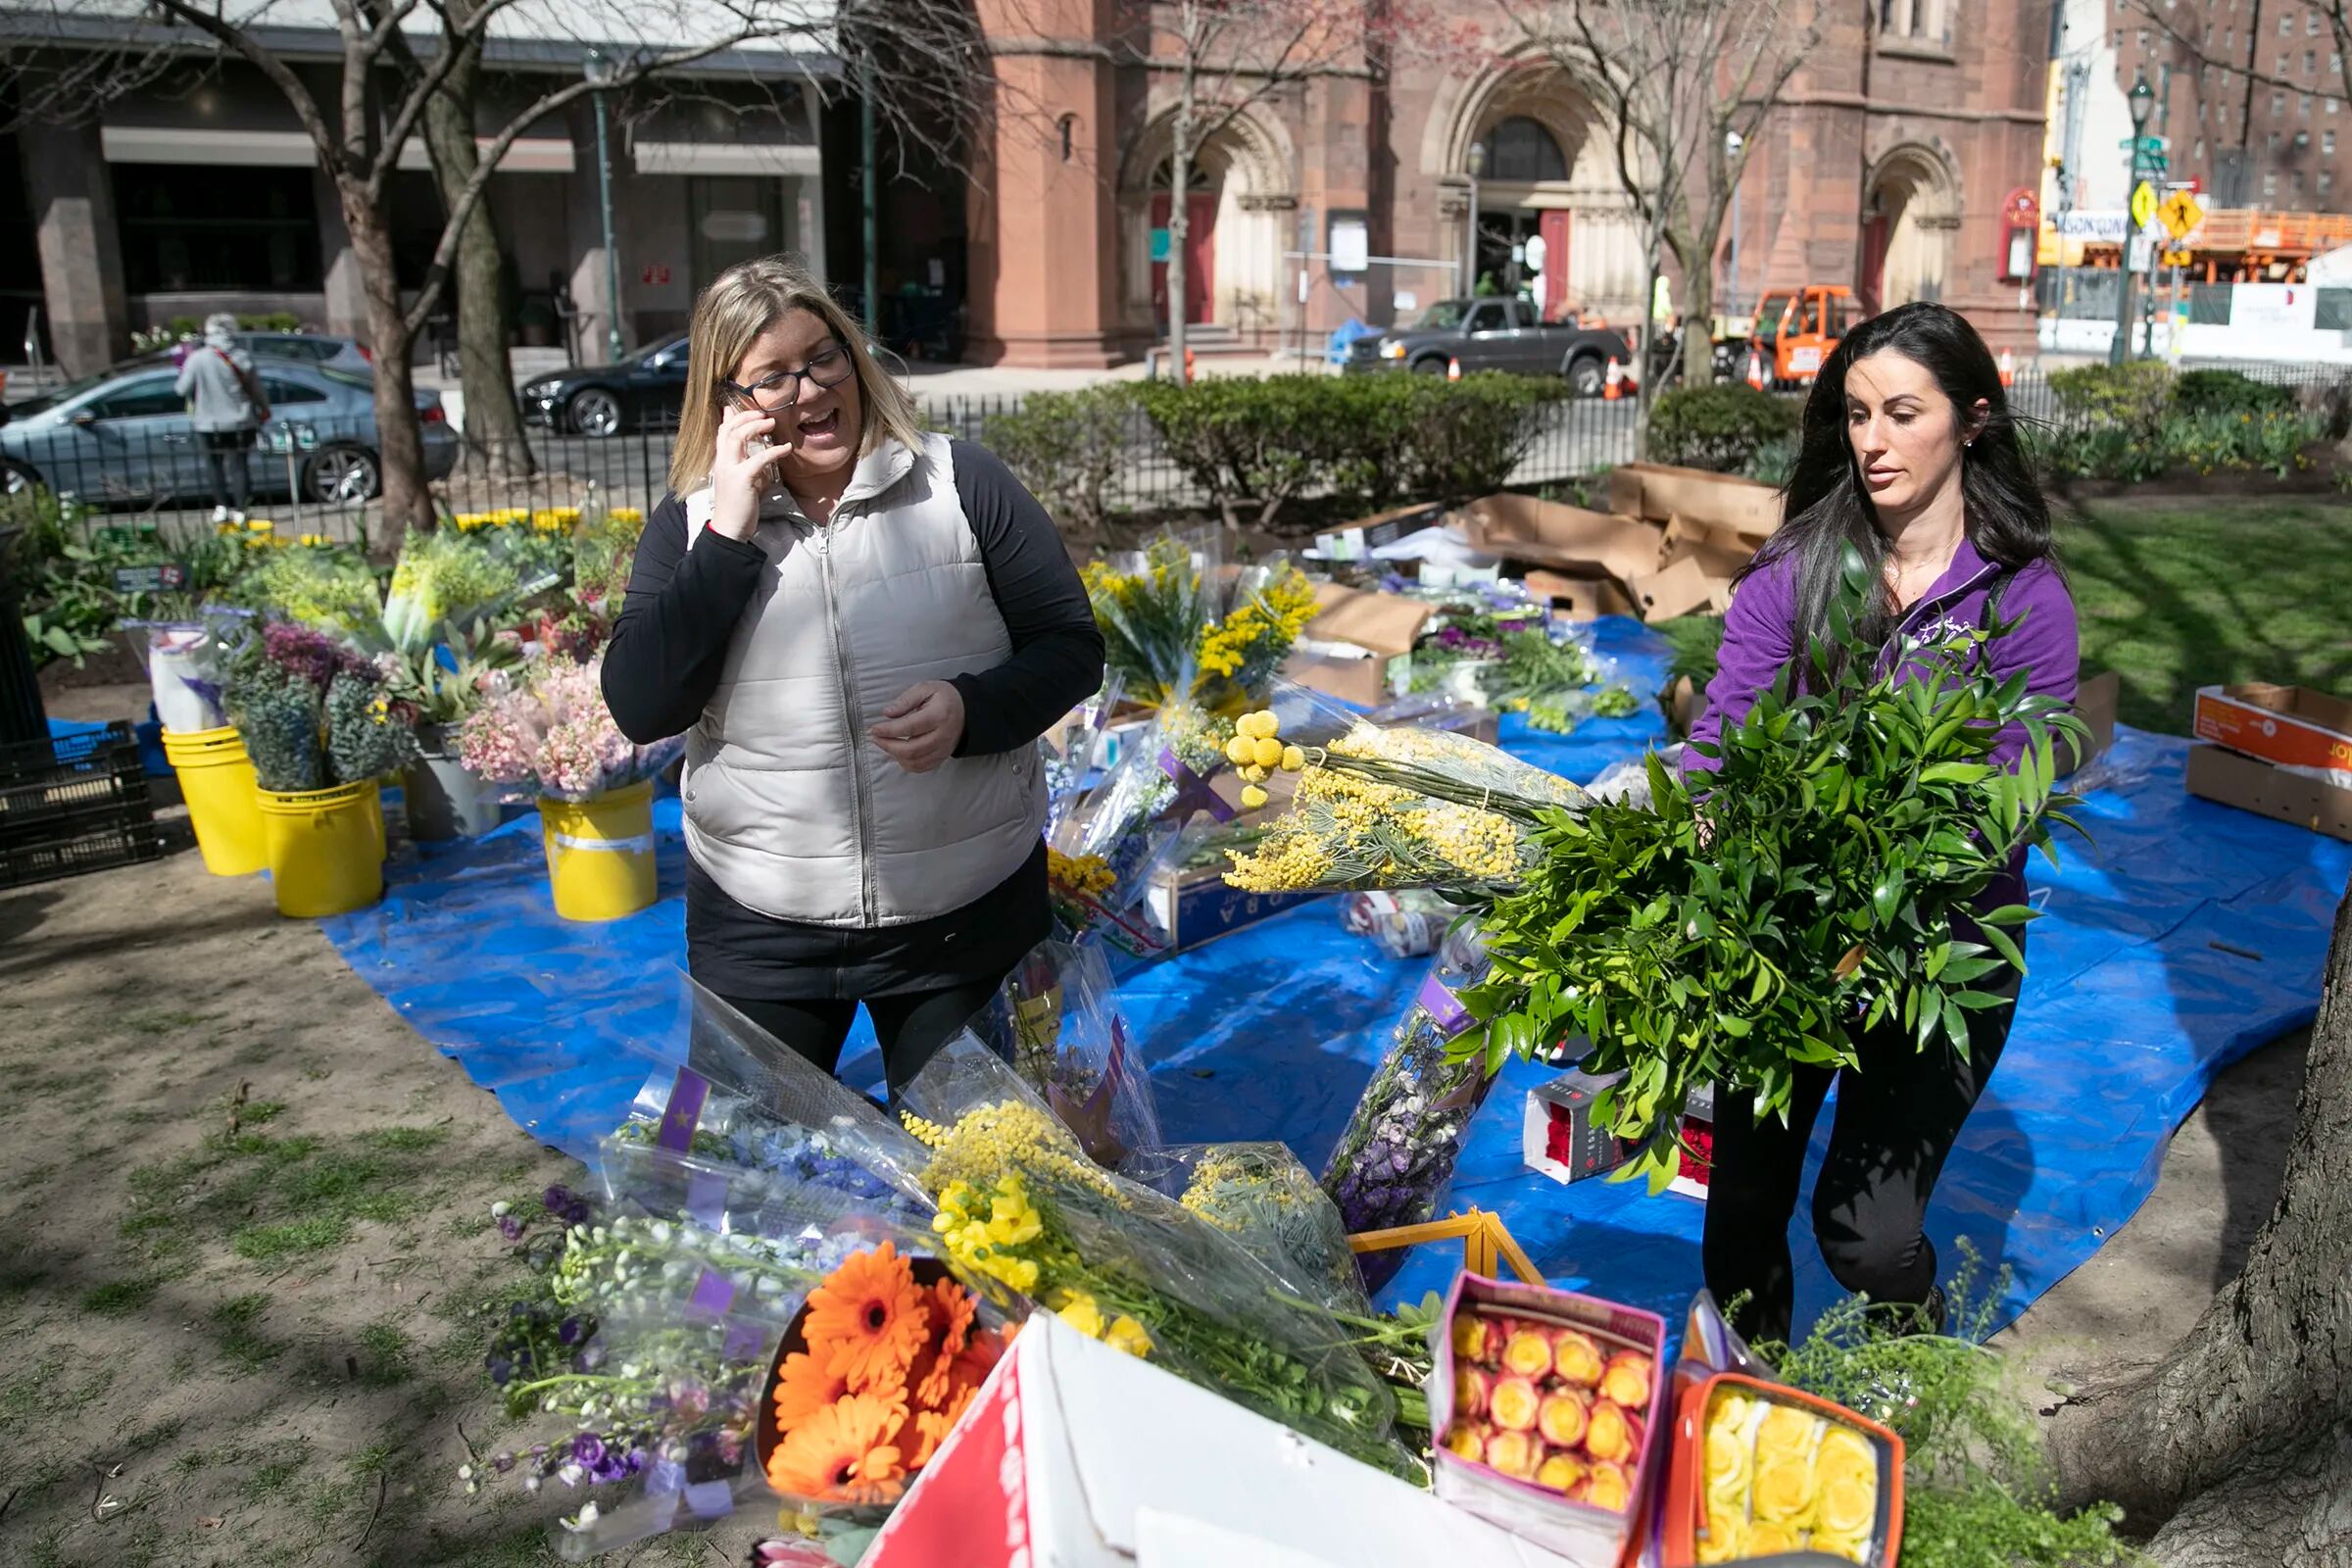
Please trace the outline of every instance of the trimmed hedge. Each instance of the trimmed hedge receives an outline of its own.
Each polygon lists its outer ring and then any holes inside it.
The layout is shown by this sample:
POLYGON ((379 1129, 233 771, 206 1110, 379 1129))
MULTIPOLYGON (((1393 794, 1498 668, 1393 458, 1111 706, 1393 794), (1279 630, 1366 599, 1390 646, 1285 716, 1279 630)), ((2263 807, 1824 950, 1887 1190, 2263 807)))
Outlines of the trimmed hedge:
POLYGON ((2287 412, 2295 408, 2296 398, 2293 388, 2259 381, 2233 369, 2197 369, 2180 373, 2173 386, 2173 403, 2181 414, 2259 415, 2287 412))
POLYGON ((1110 512, 1104 492, 1127 457, 1141 418, 1132 387, 1121 383, 1107 383, 1070 392, 1040 392, 1027 395, 1018 410, 989 418, 982 439, 1015 472, 1065 529, 1087 538, 1098 537, 1110 512))
POLYGON ((2121 367, 2094 365, 2054 371, 2048 381, 2063 419, 2069 423, 2154 437, 2172 411, 2174 372, 2163 361, 2135 361, 2121 367))
POLYGON ((1778 398, 1741 382, 1669 390, 1657 399, 1650 415, 1648 450, 1650 461, 1728 473, 1745 472, 1777 449, 1784 449, 1794 440, 1802 415, 1797 400, 1778 398))

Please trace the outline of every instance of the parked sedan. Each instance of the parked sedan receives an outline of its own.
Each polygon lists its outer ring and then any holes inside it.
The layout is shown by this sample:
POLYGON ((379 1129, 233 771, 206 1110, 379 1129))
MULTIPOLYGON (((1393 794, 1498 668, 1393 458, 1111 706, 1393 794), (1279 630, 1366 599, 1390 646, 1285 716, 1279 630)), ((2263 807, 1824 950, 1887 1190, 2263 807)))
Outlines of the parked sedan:
MULTIPOLYGON (((256 359, 271 359, 311 365, 364 377, 372 374, 372 353, 351 337, 302 332, 245 331, 233 334, 234 345, 256 359)), ((165 349, 134 357, 112 368, 116 373, 174 363, 174 350, 165 349)))
MULTIPOLYGON (((676 424, 684 395, 689 353, 686 334, 680 333, 652 342, 613 365, 570 368, 525 382, 518 398, 525 420, 559 432, 602 439, 629 430, 670 428, 676 424)), ((908 373, 906 362, 891 350, 869 343, 869 352, 886 373, 904 379, 908 373)))
MULTIPOLYGON (((39 484, 103 506, 201 499, 212 493, 209 466, 169 365, 111 371, 17 405, 12 421, 0 430, 0 481, 9 492, 39 484)), ((247 458, 254 493, 287 498, 290 477, 305 504, 353 505, 381 492, 380 451, 370 379, 316 365, 259 358, 255 368, 272 415, 247 458)), ((416 391, 428 478, 443 477, 454 467, 460 447, 435 391, 416 391)))

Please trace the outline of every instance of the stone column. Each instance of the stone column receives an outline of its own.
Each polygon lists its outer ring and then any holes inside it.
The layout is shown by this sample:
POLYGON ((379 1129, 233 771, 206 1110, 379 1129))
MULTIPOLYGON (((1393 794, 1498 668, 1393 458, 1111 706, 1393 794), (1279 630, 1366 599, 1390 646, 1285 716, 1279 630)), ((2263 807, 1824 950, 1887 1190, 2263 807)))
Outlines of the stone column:
POLYGON ((36 228, 49 336, 59 364, 71 375, 94 374, 127 350, 129 328, 118 226, 99 124, 94 120, 78 124, 27 123, 19 135, 29 205, 36 228))

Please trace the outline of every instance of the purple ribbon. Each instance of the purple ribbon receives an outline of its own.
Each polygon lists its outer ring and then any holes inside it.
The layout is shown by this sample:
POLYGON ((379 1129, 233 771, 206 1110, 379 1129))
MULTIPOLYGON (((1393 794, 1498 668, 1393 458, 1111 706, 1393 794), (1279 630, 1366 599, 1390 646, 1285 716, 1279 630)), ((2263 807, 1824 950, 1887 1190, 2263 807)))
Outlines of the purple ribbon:
POLYGON ((1472 1026, 1475 1020, 1452 992, 1440 981, 1436 972, 1426 975, 1416 1000, 1419 1005, 1430 1014, 1441 1034, 1447 1038, 1457 1036, 1472 1026))
POLYGON ((1236 818, 1236 811, 1211 789, 1206 780, 1195 772, 1168 748, 1162 748, 1157 761, 1164 774, 1179 786, 1170 809, 1178 822, 1188 818, 1194 810, 1207 810, 1219 823, 1231 823, 1236 818))
POLYGON ((722 1350, 723 1355, 729 1360, 745 1360, 755 1357, 766 1348, 769 1343, 769 1332, 757 1323, 739 1319, 729 1319, 722 1350))
POLYGON ((677 1072, 657 1140, 659 1147, 675 1153, 689 1153, 693 1135, 708 1098, 710 1087, 708 1080, 689 1068, 681 1067, 677 1072))
POLYGON ((706 1269, 699 1277, 687 1302, 689 1314, 715 1318, 727 1311, 735 1297, 735 1286, 724 1275, 706 1269))

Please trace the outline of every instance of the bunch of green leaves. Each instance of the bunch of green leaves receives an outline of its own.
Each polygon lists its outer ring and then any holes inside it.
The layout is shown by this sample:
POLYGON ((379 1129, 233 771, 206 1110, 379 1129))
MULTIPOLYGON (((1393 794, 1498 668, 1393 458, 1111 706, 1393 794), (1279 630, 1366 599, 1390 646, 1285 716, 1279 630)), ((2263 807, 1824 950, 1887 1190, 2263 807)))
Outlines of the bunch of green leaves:
POLYGON ((1661 1188, 1677 1171, 1681 1108, 1696 1084, 1753 1093, 1759 1115, 1787 1113, 1795 1067, 1851 1067, 1863 1033, 1895 1021, 1917 1050, 1969 1048, 1968 1013, 2003 1004, 1980 984, 2024 961, 2010 931, 2034 916, 2024 905, 1977 912, 1983 942, 1955 938, 1954 924, 2023 844, 2050 851, 2050 829, 2077 801, 2054 790, 2054 747, 2083 733, 2062 703, 2029 694, 2026 672, 2001 681, 1988 671, 1983 645, 2015 624, 1903 641, 1882 658, 1853 633, 1876 583, 1850 549, 1831 629, 1849 656, 1833 678, 1828 647, 1817 640, 1805 656, 1814 673, 1800 688, 1795 661, 1711 749, 1719 769, 1694 781, 1649 758, 1650 805, 1597 804, 1578 817, 1545 812, 1534 835, 1544 857, 1517 890, 1498 900, 1483 928, 1494 969, 1462 999, 1479 1023, 1455 1042, 1457 1054, 1484 1053, 1489 1066, 1574 1033, 1594 1043, 1587 1071, 1627 1074, 1595 1106, 1602 1119, 1642 1151, 1625 1171, 1661 1188), (2014 772, 1985 760, 2006 725, 2023 725, 2028 747, 2014 772))
POLYGON ((393 572, 380 622, 383 638, 394 652, 410 654, 427 646, 435 632, 449 625, 465 626, 508 602, 523 582, 516 565, 469 536, 453 529, 410 531, 393 572))
POLYGON ((254 658, 233 662, 223 688, 223 707, 252 760, 261 789, 280 793, 304 792, 327 787, 326 762, 320 745, 324 707, 318 688, 266 659, 254 658))
POLYGON ((274 611, 302 624, 345 638, 378 636, 384 605, 375 574, 357 552, 340 546, 299 545, 270 550, 238 581, 240 596, 254 608, 274 611))
POLYGON ((1901 1559, 1907 1568, 2121 1568, 2145 1561, 2113 1534, 2119 1511, 2098 1505, 2069 1515, 2058 1510, 2037 1433, 2002 1357, 1982 1344, 1993 1327, 2005 1282, 1994 1280, 1980 1305, 1970 1306, 1976 1261, 1971 1251, 1958 1277, 1945 1288, 1951 1315, 1941 1336, 1913 1333, 1908 1311, 1874 1307, 1863 1298, 1846 1298, 1824 1312, 1801 1345, 1755 1347, 1783 1380, 1880 1421, 1903 1439, 1905 1494, 1901 1559))
POLYGON ((378 680, 356 671, 339 672, 327 689, 322 706, 323 736, 330 772, 337 785, 389 777, 415 759, 418 751, 413 727, 392 710, 378 680))
POLYGON ((454 727, 486 703, 493 680, 501 672, 519 667, 523 661, 519 643, 479 626, 456 631, 445 627, 441 638, 416 652, 400 656, 386 674, 386 695, 412 709, 420 724, 454 727))

